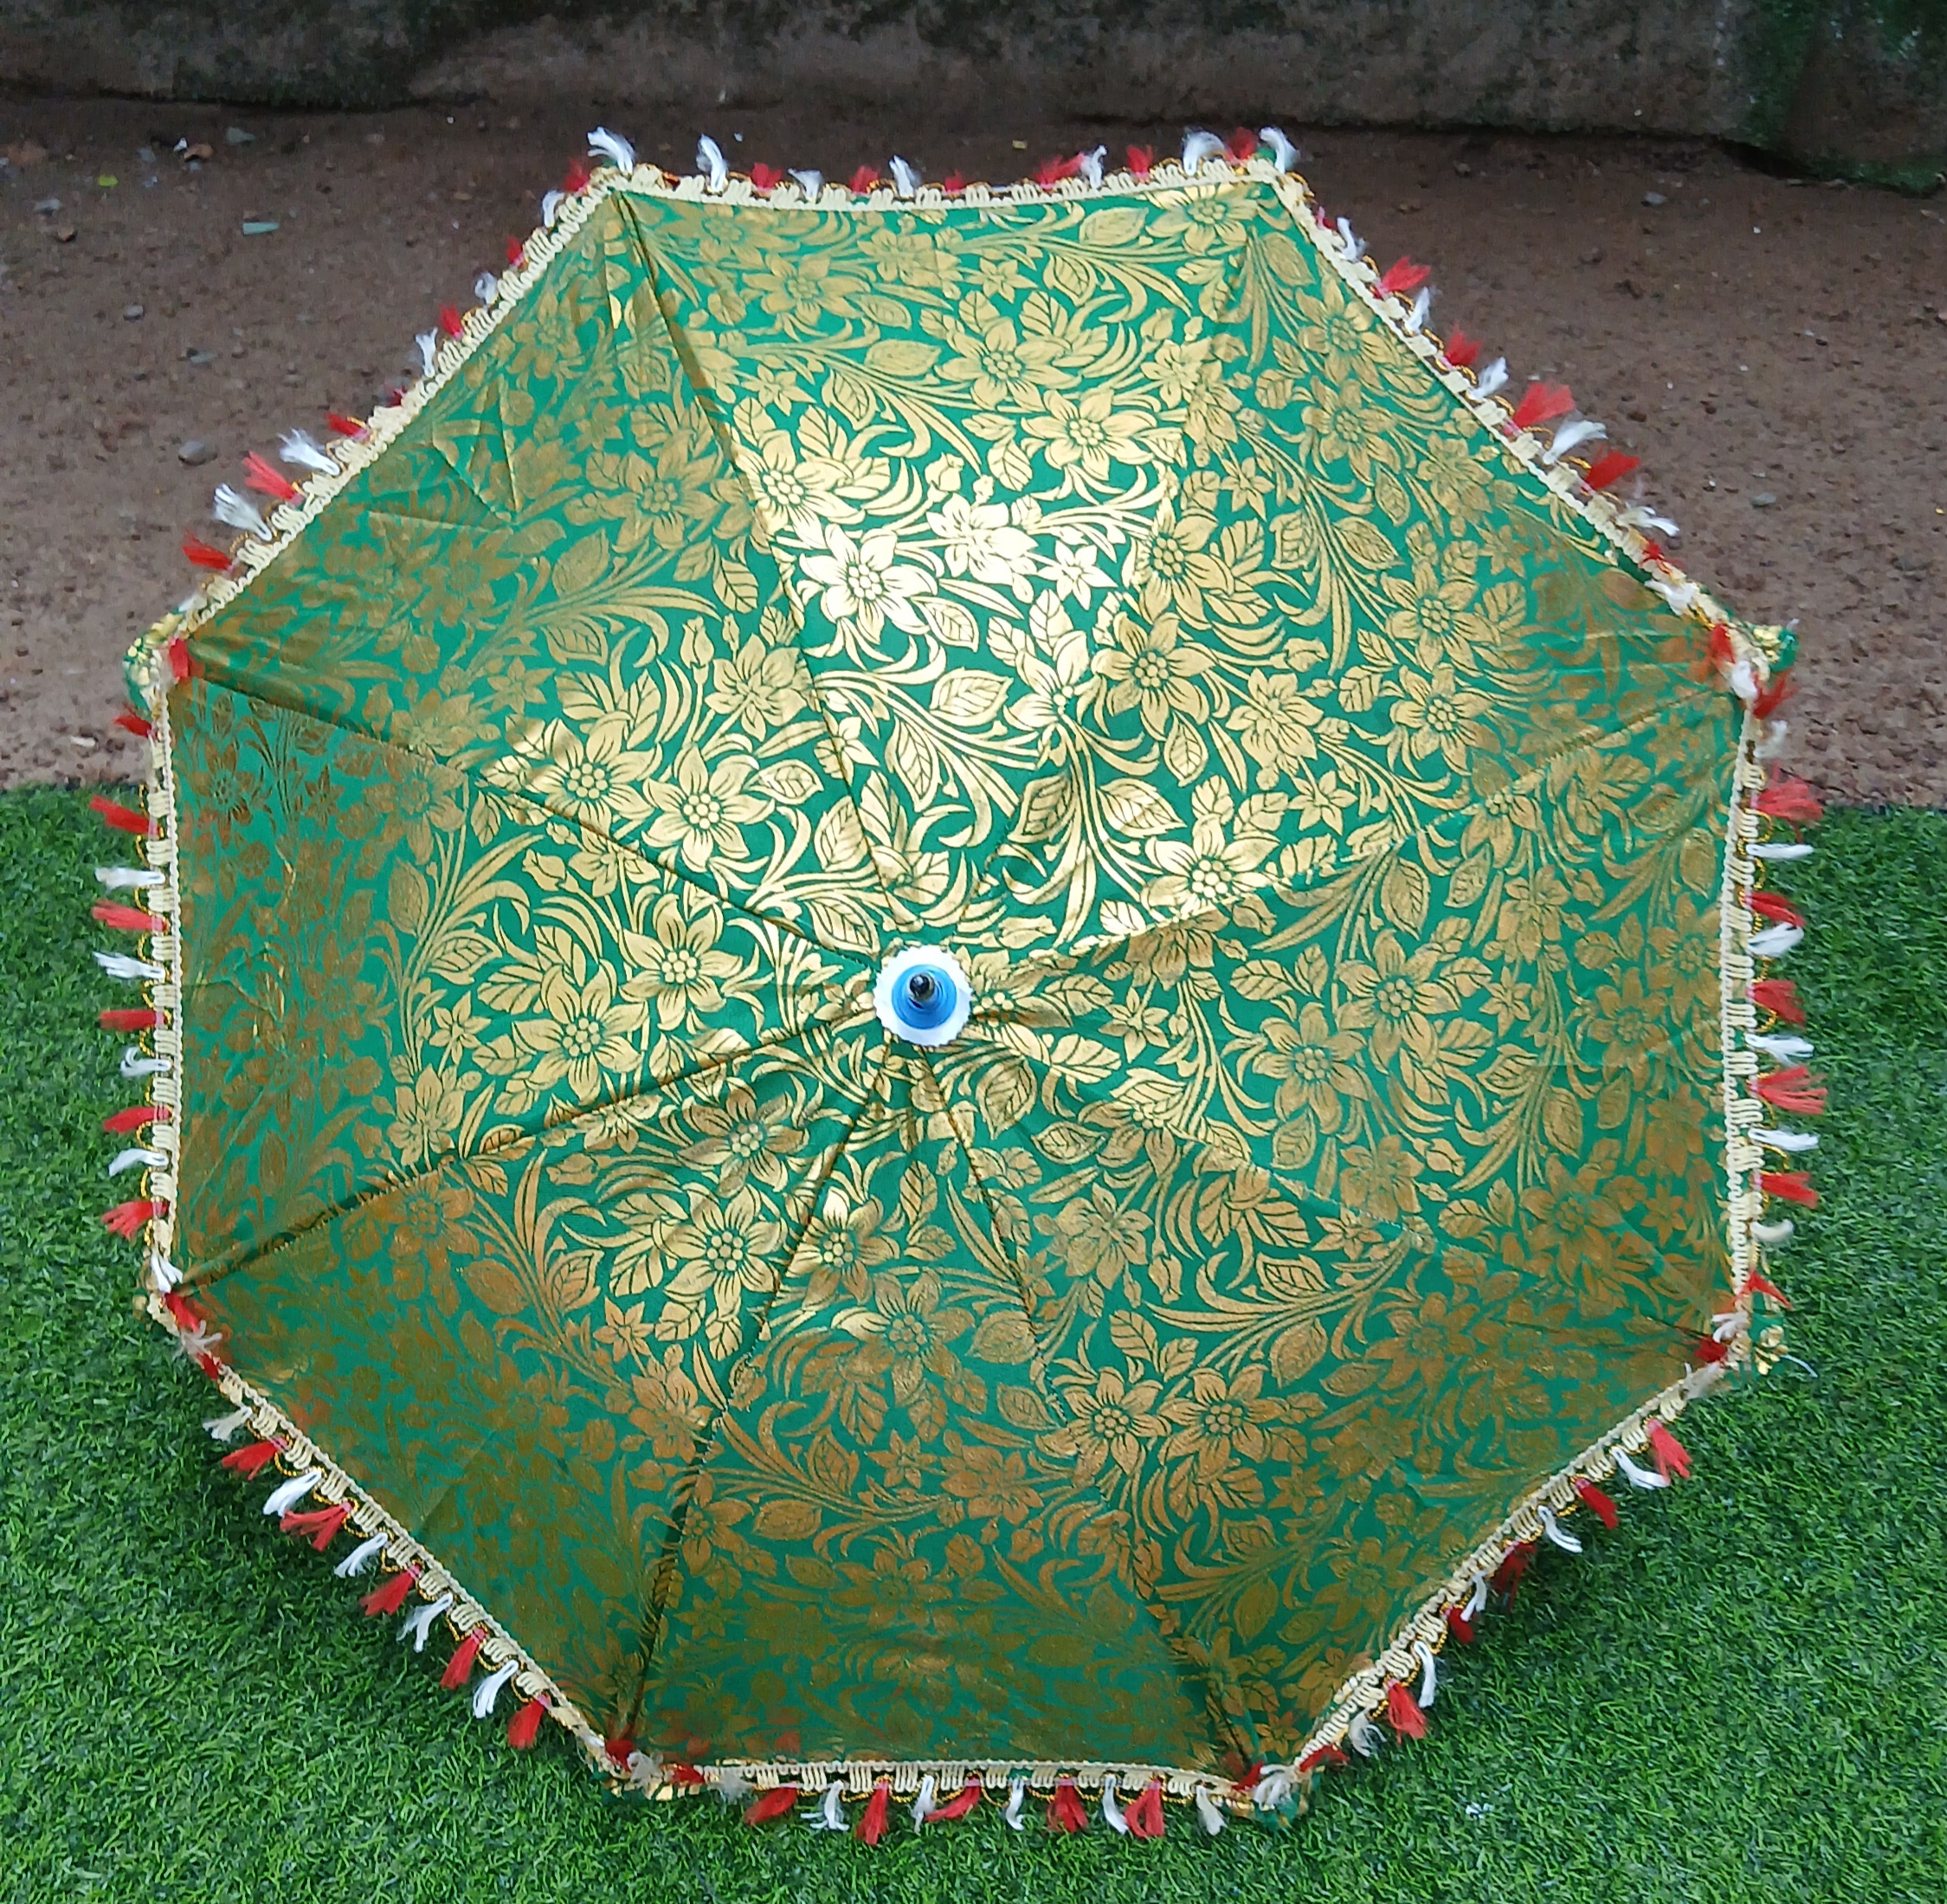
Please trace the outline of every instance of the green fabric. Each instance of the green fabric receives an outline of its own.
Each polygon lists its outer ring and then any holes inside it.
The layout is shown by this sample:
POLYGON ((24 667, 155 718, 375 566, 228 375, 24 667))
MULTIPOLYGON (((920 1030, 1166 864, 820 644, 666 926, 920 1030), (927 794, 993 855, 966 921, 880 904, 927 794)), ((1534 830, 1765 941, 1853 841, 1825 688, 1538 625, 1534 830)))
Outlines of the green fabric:
POLYGON ((1722 1287, 1717 894, 1737 709, 1694 665, 1695 637, 1349 293, 1261 177, 1056 203, 792 210, 613 191, 420 416, 191 642, 203 672, 171 695, 186 946, 180 1259, 231 1360, 408 1525, 607 1731, 687 1759, 1122 1759, 1223 1770, 1290 1753, 1354 1671, 1540 1481, 1680 1373, 1722 1287), (868 997, 880 960, 916 941, 951 946, 974 977, 974 1021, 937 1054, 889 1039, 868 997))

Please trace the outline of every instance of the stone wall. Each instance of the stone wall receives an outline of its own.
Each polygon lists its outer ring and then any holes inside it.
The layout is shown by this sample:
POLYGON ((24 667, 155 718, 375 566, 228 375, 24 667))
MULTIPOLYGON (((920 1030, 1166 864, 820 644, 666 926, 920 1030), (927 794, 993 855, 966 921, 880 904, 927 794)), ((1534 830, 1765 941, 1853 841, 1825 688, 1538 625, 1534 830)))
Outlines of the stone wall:
POLYGON ((1143 120, 1239 119, 1273 111, 1295 123, 1450 125, 1544 130, 1635 131, 1737 139, 1803 168, 1928 189, 1947 168, 1947 0, 209 0, 195 8, 151 0, 0 0, 0 82, 67 91, 336 107, 572 93, 642 106, 828 100, 854 108, 1000 93, 1015 112, 1143 120))

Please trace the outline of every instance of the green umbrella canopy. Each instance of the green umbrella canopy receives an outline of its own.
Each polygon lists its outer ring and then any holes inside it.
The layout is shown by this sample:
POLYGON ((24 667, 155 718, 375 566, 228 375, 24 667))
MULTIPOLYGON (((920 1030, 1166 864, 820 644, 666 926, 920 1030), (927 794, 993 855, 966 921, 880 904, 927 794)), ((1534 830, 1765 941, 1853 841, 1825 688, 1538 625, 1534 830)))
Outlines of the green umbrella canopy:
POLYGON ((1776 635, 1730 623, 1585 478, 1422 332, 1407 299, 1321 223, 1301 181, 1264 156, 1006 191, 805 191, 608 167, 569 196, 403 401, 335 448, 198 597, 132 657, 157 740, 149 806, 157 1123, 147 1198, 154 1308, 248 1416, 235 1463, 280 1477, 275 1509, 361 1573, 372 1605, 449 1624, 480 1710, 552 1716, 616 1776, 718 1785, 1073 1778, 1247 1804, 1250 1766, 1295 1765, 1381 1714, 1413 1731, 1447 1625, 1624 1457, 1673 1458, 1662 1419, 1747 1360, 1758 1188, 1752 1051, 1751 862, 1776 635))

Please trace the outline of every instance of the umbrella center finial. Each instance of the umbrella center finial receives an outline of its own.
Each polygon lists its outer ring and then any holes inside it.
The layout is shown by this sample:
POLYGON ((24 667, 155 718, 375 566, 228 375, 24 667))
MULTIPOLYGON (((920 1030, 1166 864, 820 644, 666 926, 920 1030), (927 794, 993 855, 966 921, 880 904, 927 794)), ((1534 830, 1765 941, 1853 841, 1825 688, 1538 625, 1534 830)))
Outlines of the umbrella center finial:
POLYGON ((881 1023, 894 1036, 926 1048, 948 1044, 964 1028, 971 1010, 971 986, 964 969, 952 953, 938 947, 917 946, 897 953, 881 967, 874 985, 874 1006, 881 1023))

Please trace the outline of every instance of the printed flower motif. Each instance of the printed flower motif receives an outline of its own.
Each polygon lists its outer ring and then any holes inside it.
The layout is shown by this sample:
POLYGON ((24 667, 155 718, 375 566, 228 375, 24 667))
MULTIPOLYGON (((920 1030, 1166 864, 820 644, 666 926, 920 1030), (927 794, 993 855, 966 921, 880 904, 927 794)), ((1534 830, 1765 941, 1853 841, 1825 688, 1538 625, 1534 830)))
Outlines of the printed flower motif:
POLYGON ((532 771, 527 784, 536 798, 598 831, 628 829, 648 816, 652 807, 642 789, 655 765, 654 755, 625 749, 620 722, 601 722, 583 735, 557 721, 546 729, 546 756, 532 771))
POLYGON ((855 316, 858 300, 869 289, 865 280, 836 268, 839 261, 832 253, 782 248, 767 255, 760 268, 749 274, 743 281, 745 293, 787 332, 800 336, 817 328, 823 319, 855 316))
POLYGON ((958 1443, 958 1437, 951 1437, 948 1456, 942 1472, 941 1486, 946 1494, 964 1501, 968 1514, 978 1519, 1000 1519, 1016 1526, 1041 1510, 1045 1498, 1028 1481, 1025 1459, 1019 1452, 998 1449, 980 1443, 958 1443))
MULTIPOLYGON (((416 860, 423 862, 430 858, 434 833, 450 834, 462 825, 462 810, 455 795, 458 777, 433 764, 403 752, 393 754, 390 777, 369 780, 360 794, 360 808, 375 821, 381 841, 404 837, 416 860)), ((256 778, 235 773, 234 747, 226 751, 228 772, 219 774, 197 790, 205 810, 215 815, 214 828, 228 845, 229 823, 256 799, 256 778)))
POLYGON ((747 1086, 733 1085, 723 1103, 700 1105, 690 1112, 688 1122, 704 1134, 682 1151, 684 1165, 708 1174, 725 1191, 738 1190, 751 1176, 774 1191, 785 1190, 791 1176, 786 1162, 804 1148, 808 1133, 791 1120, 794 1113, 802 1118, 804 1106, 790 1098, 762 1107, 747 1086))
POLYGON ((1167 1457, 1193 1457, 1200 1474, 1207 1477, 1221 1475, 1239 1457, 1253 1462, 1262 1461, 1269 1448, 1261 1423, 1277 1419, 1281 1411, 1276 1403, 1261 1398, 1263 1369, 1254 1365, 1243 1368, 1228 1379, 1214 1370, 1200 1367, 1192 1372, 1189 1393, 1174 1396, 1164 1403, 1161 1412, 1175 1429, 1164 1450, 1167 1457))
POLYGON ((640 1058, 635 1036, 647 1017, 642 1005, 616 996, 614 977, 606 965, 590 962, 577 950, 572 971, 552 963, 543 967, 539 999, 545 1015, 518 1021, 513 1029, 517 1042, 535 1060, 525 1074, 532 1086, 544 1091, 565 1080, 573 1098, 584 1100, 595 1095, 603 1075, 633 1072, 640 1058))
POLYGON ((1047 410, 1027 420, 1027 432, 1043 444, 1043 454, 1050 468, 1099 484, 1107 483, 1112 462, 1132 467, 1152 460, 1143 434, 1154 427, 1154 417, 1144 410, 1115 409, 1115 392, 1104 384, 1087 391, 1076 402, 1052 390, 1047 395, 1047 410))
POLYGON ((1208 625, 1204 593, 1224 591, 1229 578, 1222 563, 1203 552, 1217 529, 1214 515, 1191 507, 1180 512, 1175 500, 1164 500, 1158 507, 1147 532, 1136 538, 1125 566, 1125 578, 1144 617, 1152 622, 1171 610, 1194 623, 1208 625))
MULTIPOLYGON (((1327 382, 1336 384, 1359 378, 1369 367, 1376 321, 1363 304, 1356 303, 1326 275, 1317 297, 1300 292, 1294 297, 1308 351, 1327 382)), ((1274 345, 1280 360, 1289 371, 1302 371, 1307 368, 1306 358, 1280 339, 1274 345)))
POLYGON ((1296 675, 1254 673, 1246 680, 1243 695, 1227 720, 1247 752, 1271 774, 1295 777, 1299 765, 1316 758, 1318 749, 1313 733, 1323 717, 1323 710, 1305 693, 1296 675))
POLYGON ((1339 1179, 1341 1199, 1349 1207, 1380 1223, 1393 1223, 1419 1209, 1416 1180, 1422 1169, 1417 1159, 1407 1152, 1400 1137, 1387 1134, 1370 1149, 1350 1146, 1345 1152, 1339 1179))
POLYGON ((1441 959, 1438 948, 1426 946, 1409 956, 1395 933, 1383 933, 1374 945, 1372 963, 1348 962, 1338 974, 1350 996, 1338 1014, 1341 1025, 1352 1029, 1370 1029, 1372 1051, 1383 1062, 1389 1062, 1406 1042, 1430 1057, 1435 1044, 1432 1018, 1458 1009, 1458 999, 1449 985, 1434 977, 1441 959))
POLYGON ((1425 439, 1421 459, 1413 474, 1434 501, 1458 519, 1473 519, 1486 509, 1488 500, 1488 477, 1483 465, 1463 437, 1437 434, 1425 439))
POLYGON ((651 911, 648 934, 622 929, 619 941, 630 973, 622 987, 622 997, 654 1006, 657 1027, 667 1033, 687 1029, 700 1018, 712 1020, 723 1006, 722 982, 736 978, 742 970, 736 957, 718 948, 724 921, 719 909, 708 906, 691 912, 674 893, 659 899, 651 911))
POLYGON ((821 1206, 803 1233, 794 1255, 793 1270, 808 1276, 806 1306, 812 1308, 826 1303, 841 1288, 857 1303, 867 1300, 869 1273, 894 1256, 893 1247, 880 1232, 885 1210, 877 1198, 868 1197, 854 1202, 842 1187, 834 1184, 827 1188, 821 1206))
POLYGON ((1117 616, 1111 641, 1097 649, 1092 661, 1095 672, 1110 683, 1106 699, 1111 716, 1139 708, 1144 728, 1157 739, 1164 737, 1172 711, 1200 724, 1209 717, 1209 701, 1196 681, 1215 665, 1215 657, 1200 645, 1184 639, 1176 615, 1165 612, 1147 625, 1127 616, 1117 616))
POLYGON ((1337 1133, 1344 1120, 1346 1100, 1367 1098, 1365 1079, 1349 1062, 1361 1049, 1361 1041, 1351 1030, 1334 1030, 1321 1006, 1309 1001, 1301 1007, 1296 1024, 1277 1016, 1266 1018, 1256 1037, 1249 1068, 1254 1074, 1279 1081, 1273 1105, 1280 1118, 1288 1118, 1302 1108, 1310 1110, 1325 1133, 1337 1133))
POLYGON ((671 1297, 712 1295, 719 1316, 734 1314, 745 1293, 770 1292, 775 1286, 784 1236, 783 1225, 767 1215, 747 1183, 726 1197, 703 1191, 693 1195, 686 1220, 669 1233, 664 1248, 677 1268, 669 1285, 671 1297))
POLYGON ((1429 1394, 1437 1392, 1451 1371, 1467 1366, 1481 1353, 1470 1332, 1477 1311, 1471 1303, 1450 1303, 1447 1294, 1435 1291, 1414 1302, 1390 1305, 1387 1319, 1394 1333, 1374 1343, 1369 1358, 1383 1366, 1379 1387, 1387 1391, 1415 1382, 1429 1394))
POLYGON ((672 1344, 665 1349, 661 1367, 654 1364, 631 1378, 632 1405, 628 1418, 647 1441, 654 1454, 661 1460, 685 1464, 693 1458, 699 1438, 709 1417, 696 1386, 684 1369, 680 1346, 672 1344))
POLYGON ((413 1169, 430 1154, 451 1149, 464 1114, 465 1100, 455 1079, 426 1067, 413 1083, 399 1085, 396 1093, 392 1120, 388 1127, 387 1140, 403 1169, 413 1169))
POLYGON ((1158 194, 1155 202, 1162 209, 1151 227, 1158 236, 1175 237, 1192 255, 1202 255, 1219 249, 1234 250, 1245 243, 1247 234, 1242 213, 1246 202, 1241 194, 1222 184, 1158 194))
POLYGON ((977 332, 957 325, 949 332, 949 346, 956 354, 943 361, 938 373, 951 382, 970 384, 970 399, 977 409, 995 410, 1006 403, 1038 407, 1043 390, 1066 387, 1073 378, 1059 366, 1069 346, 1059 338, 1023 333, 1005 318, 995 317, 977 332))
POLYGON ((1110 578, 1097 565, 1098 551, 1073 531, 1065 532, 1057 529, 1055 547, 1038 572, 1041 578, 1053 584, 1057 599, 1071 599, 1086 609, 1097 591, 1105 591, 1112 585, 1110 578))
POLYGON ((1498 913, 1492 952, 1503 961, 1527 963, 1537 960, 1545 946, 1560 946, 1563 926, 1563 907, 1572 894, 1552 868, 1542 867, 1531 875, 1510 877, 1505 886, 1505 897, 1498 913))
POLYGON ((1303 420, 1312 453, 1320 463, 1347 462, 1362 483, 1371 483, 1376 468, 1396 467, 1400 453, 1388 426, 1386 413, 1373 403, 1357 382, 1348 378, 1335 390, 1316 390, 1314 401, 1304 409, 1303 420))
POLYGON ((735 655, 719 658, 712 667, 712 686, 705 700, 712 711, 737 723, 753 741, 760 741, 771 731, 790 722, 806 708, 809 680, 801 657, 790 648, 770 646, 755 636, 745 641, 735 655))
POLYGON ((738 407, 737 468, 750 490, 764 531, 772 539, 786 532, 802 542, 819 543, 826 524, 854 519, 859 511, 844 492, 857 482, 857 474, 835 457, 805 454, 792 434, 769 427, 764 413, 748 400, 738 407))
POLYGON ((1054 1217, 1053 1226, 1055 1246, 1070 1276, 1092 1277, 1106 1288, 1114 1288, 1127 1272, 1147 1259, 1150 1223, 1139 1211, 1119 1208, 1111 1191, 1099 1184, 1086 1196, 1072 1199, 1054 1217))
POLYGON ((771 809, 768 799, 749 789, 758 763, 747 755, 729 755, 710 768, 695 747, 687 747, 678 755, 674 780, 648 782, 647 792, 654 814, 646 841, 651 849, 679 845, 683 865, 701 872, 714 855, 733 860, 743 855, 742 827, 764 819, 771 809))
POLYGON ((1394 1609, 1420 1582, 1414 1567, 1413 1549, 1405 1546, 1389 1546, 1376 1538, 1369 1536, 1355 1543, 1348 1539, 1331 1542, 1324 1555, 1332 1578, 1312 1589, 1313 1603, 1327 1614, 1332 1630, 1378 1633, 1394 1618, 1394 1609))
MULTIPOLYGON (((1224 910, 1257 882, 1252 877, 1278 844, 1273 834, 1241 829, 1233 835, 1228 829, 1234 816, 1227 791, 1219 787, 1216 800, 1203 797, 1211 791, 1206 784, 1193 798, 1193 820, 1190 840, 1161 839, 1151 842, 1151 856, 1164 872, 1148 888, 1147 898, 1158 909, 1183 913, 1224 910)), ((1246 805, 1262 808, 1267 803, 1261 798, 1246 805)))
POLYGON ((893 1398, 902 1406, 912 1404, 927 1374, 951 1382, 961 1374, 961 1365, 950 1346, 974 1326, 970 1311, 942 1304, 943 1288, 938 1275, 930 1269, 913 1274, 880 1273, 871 1279, 872 1307, 846 1312, 840 1325, 863 1338, 854 1359, 855 1365, 868 1374, 889 1376, 893 1398))
POLYGON ((1044 1440, 1046 1452, 1058 1458, 1074 1460, 1075 1482, 1085 1486, 1112 1460, 1125 1475, 1132 1475, 1141 1462, 1144 1443, 1161 1437, 1166 1426, 1157 1409, 1161 1385, 1153 1381, 1127 1382, 1113 1367, 1095 1371, 1093 1384, 1073 1378, 1061 1384, 1059 1393, 1072 1418, 1044 1440))
POLYGON ((1453 666, 1442 662, 1426 676, 1403 670, 1400 678, 1401 695, 1392 704, 1393 726, 1402 737, 1407 757, 1416 762, 1436 752, 1455 773, 1466 769, 1470 749, 1491 745, 1492 732, 1478 719, 1492 707, 1487 697, 1474 690, 1460 688, 1453 666))
POLYGON ((826 526, 823 553, 802 557, 799 565, 805 577, 821 589, 820 609, 846 642, 868 649, 876 645, 887 621, 908 633, 921 633, 925 624, 913 598, 932 592, 932 580, 923 570, 899 563, 899 536, 893 529, 875 531, 856 539, 835 525, 826 526))
MULTIPOLYGON (((1583 1163, 1572 1177, 1557 1158, 1547 1159, 1547 1183, 1520 1192, 1520 1205, 1531 1221, 1526 1243, 1540 1268, 1551 1258, 1554 1273, 1563 1281, 1581 1286, 1582 1299, 1592 1315, 1606 1315, 1621 1304, 1628 1286, 1643 1269, 1647 1246, 1623 1225, 1622 1184, 1593 1161, 1583 1163)), ((1629 1200, 1641 1202, 1638 1191, 1629 1200)))
POLYGON ((1120 960, 1111 969, 1110 977, 1124 977, 1124 969, 1140 981, 1172 989, 1182 984, 1188 972, 1209 972, 1214 965, 1215 936, 1209 926, 1189 920, 1173 920, 1149 928, 1130 938, 1123 948, 1120 960))
POLYGON ((1025 593, 1024 585, 1031 573, 1035 545, 1032 537, 1009 524, 1009 511, 1003 503, 971 503, 963 497, 952 496, 926 520, 941 541, 947 572, 1025 593))

